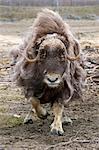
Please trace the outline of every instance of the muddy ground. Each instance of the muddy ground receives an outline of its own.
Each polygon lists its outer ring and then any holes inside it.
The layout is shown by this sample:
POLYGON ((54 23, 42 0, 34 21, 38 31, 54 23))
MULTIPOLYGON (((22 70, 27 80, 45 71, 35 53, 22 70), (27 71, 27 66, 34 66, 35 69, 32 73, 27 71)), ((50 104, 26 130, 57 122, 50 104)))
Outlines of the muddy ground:
MULTIPOLYGON (((21 90, 13 83, 12 83, 10 78, 12 73, 11 68, 9 68, 9 64, 11 60, 9 58, 9 51, 13 46, 18 45, 21 41, 22 36, 24 36, 29 27, 32 23, 32 20, 24 21, 10 23, 4 22, 0 22, 0 150, 99 150, 99 88, 98 84, 92 83, 87 85, 83 96, 84 101, 83 102, 79 100, 73 101, 69 104, 69 106, 65 108, 64 114, 71 118, 74 124, 62 124, 65 132, 63 136, 54 136, 50 134, 50 125, 53 120, 51 116, 44 120, 38 120, 31 124, 23 124, 24 117, 25 117, 30 107, 29 103, 27 101, 22 94, 21 90)), ((97 46, 99 49, 99 21, 72 21, 68 21, 68 22, 72 28, 72 30, 75 35, 80 41, 82 50, 87 46, 92 47, 93 51, 90 55, 94 55, 96 48, 98 56, 98 51, 97 46)), ((85 48, 84 52, 87 56, 88 52, 85 48)), ((87 68, 89 64, 88 63, 87 68)))

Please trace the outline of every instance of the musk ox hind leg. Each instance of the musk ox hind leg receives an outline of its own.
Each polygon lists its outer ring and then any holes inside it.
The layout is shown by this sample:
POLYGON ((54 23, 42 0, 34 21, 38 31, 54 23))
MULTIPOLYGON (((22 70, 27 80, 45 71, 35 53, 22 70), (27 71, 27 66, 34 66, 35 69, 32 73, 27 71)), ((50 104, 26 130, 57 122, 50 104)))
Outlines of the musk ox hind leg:
POLYGON ((54 103, 52 109, 53 107, 54 120, 52 124, 51 125, 51 134, 56 135, 63 135, 64 132, 62 126, 62 121, 63 111, 64 107, 63 104, 56 102, 54 103))
POLYGON ((68 124, 72 125, 73 123, 73 122, 70 117, 66 116, 63 116, 62 121, 62 122, 65 126, 65 123, 67 125, 68 124))

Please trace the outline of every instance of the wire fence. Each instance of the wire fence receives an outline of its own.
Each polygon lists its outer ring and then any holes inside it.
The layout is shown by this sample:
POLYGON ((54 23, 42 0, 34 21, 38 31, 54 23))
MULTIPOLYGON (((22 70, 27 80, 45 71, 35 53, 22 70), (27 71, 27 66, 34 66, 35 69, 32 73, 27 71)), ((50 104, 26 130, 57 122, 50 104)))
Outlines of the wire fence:
POLYGON ((10 6, 8 5, 13 6, 58 6, 56 7, 61 6, 82 6, 95 5, 99 5, 99 0, 0 0, 0 5, 5 5, 10 6))

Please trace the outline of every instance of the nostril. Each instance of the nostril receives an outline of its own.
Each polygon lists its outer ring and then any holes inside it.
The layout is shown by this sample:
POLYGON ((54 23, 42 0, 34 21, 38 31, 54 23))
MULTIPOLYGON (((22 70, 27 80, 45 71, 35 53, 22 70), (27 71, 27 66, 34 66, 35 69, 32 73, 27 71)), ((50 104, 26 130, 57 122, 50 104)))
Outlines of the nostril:
POLYGON ((49 78, 46 79, 51 82, 55 82, 59 79, 57 78, 53 79, 49 78))
POLYGON ((58 79, 57 77, 55 81, 59 80, 58 79))

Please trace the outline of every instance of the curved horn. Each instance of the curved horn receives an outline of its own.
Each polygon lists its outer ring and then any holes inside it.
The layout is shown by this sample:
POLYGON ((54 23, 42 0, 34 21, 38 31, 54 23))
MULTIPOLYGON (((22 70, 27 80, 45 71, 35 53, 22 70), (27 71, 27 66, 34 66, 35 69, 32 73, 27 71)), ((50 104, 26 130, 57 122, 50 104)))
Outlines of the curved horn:
POLYGON ((67 53, 66 59, 70 60, 71 61, 79 60, 80 59, 80 55, 78 55, 75 57, 69 56, 67 53))
POLYGON ((20 53, 29 63, 33 63, 37 61, 39 57, 39 55, 35 56, 37 57, 33 59, 28 58, 25 54, 21 53, 20 53))
POLYGON ((38 60, 38 56, 35 57, 37 58, 31 59, 24 55, 25 58, 28 62, 33 63, 37 61, 38 60))

